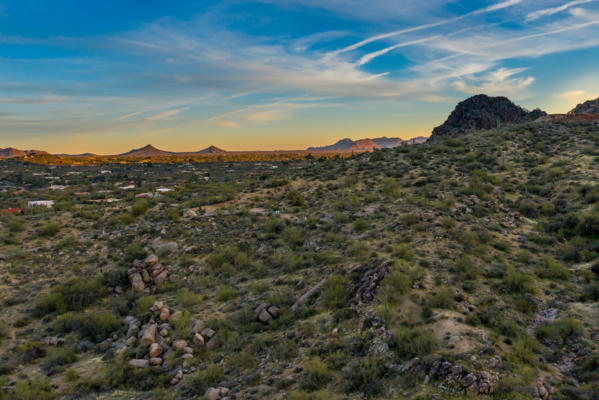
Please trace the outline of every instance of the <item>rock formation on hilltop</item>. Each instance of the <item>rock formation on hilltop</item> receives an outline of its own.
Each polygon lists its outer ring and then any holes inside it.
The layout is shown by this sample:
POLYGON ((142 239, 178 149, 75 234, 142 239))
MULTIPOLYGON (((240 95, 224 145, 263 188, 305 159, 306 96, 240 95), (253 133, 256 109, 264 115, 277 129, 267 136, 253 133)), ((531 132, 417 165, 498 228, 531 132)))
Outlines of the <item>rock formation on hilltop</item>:
POLYGON ((463 133, 472 129, 491 129, 497 127, 499 123, 504 124, 522 123, 535 120, 547 114, 543 111, 536 109, 530 112, 516 105, 506 97, 492 97, 482 94, 469 98, 459 103, 454 110, 443 124, 433 130, 432 137, 436 137, 456 133, 463 133))
POLYGON ((10 147, 8 148, 0 148, 0 158, 8 158, 21 157, 29 155, 38 154, 49 154, 45 151, 39 150, 22 150, 10 147))
POLYGON ((573 111, 575 115, 599 115, 599 98, 598 98, 594 100, 590 100, 576 106, 573 111))

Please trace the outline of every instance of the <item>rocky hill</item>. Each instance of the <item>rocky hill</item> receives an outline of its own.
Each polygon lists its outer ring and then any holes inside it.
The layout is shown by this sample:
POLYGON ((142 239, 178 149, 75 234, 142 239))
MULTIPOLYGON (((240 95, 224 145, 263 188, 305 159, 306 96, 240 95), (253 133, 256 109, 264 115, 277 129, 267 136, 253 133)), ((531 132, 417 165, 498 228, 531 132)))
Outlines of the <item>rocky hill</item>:
POLYGON ((395 138, 379 137, 381 138, 367 139, 369 138, 364 139, 354 140, 347 138, 340 140, 334 144, 320 147, 309 147, 306 151, 339 151, 343 152, 360 151, 371 151, 376 149, 397 147, 406 143, 401 138, 395 138))
POLYGON ((599 115, 599 97, 598 99, 586 101, 587 102, 577 105, 573 110, 573 111, 575 115, 599 115))
POLYGON ((492 97, 482 94, 469 98, 459 103, 455 108, 446 121, 442 125, 435 128, 432 133, 432 138, 437 138, 441 136, 464 132, 475 129, 483 130, 495 128, 500 124, 515 124, 529 121, 533 121, 548 114, 538 109, 529 112, 515 104, 505 97, 492 97))
POLYGON ((11 147, 7 148, 0 148, 0 158, 5 158, 22 157, 27 155, 38 154, 48 154, 47 152, 39 150, 21 150, 14 148, 11 147))

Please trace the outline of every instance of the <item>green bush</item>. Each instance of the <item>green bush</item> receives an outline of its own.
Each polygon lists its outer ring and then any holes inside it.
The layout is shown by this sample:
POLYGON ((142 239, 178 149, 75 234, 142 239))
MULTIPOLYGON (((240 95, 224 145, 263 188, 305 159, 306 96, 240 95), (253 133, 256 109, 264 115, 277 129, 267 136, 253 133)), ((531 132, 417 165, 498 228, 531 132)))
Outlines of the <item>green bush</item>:
POLYGON ((417 327, 413 328, 400 327, 394 331, 394 347, 399 357, 405 359, 431 354, 433 352, 438 348, 438 341, 433 332, 429 330, 424 330, 417 327))
POLYGON ((453 290, 445 286, 441 286, 434 294, 428 298, 427 304, 429 308, 450 309, 455 309, 455 294, 453 290))
POLYGON ((344 376, 343 389, 349 392, 360 392, 369 397, 378 395, 383 389, 383 379, 387 372, 384 361, 376 358, 360 358, 356 359, 352 359, 342 371, 344 376))
POLYGON ((188 288, 183 288, 178 291, 177 298, 178 302, 184 306, 193 306, 199 304, 202 300, 202 296, 189 290, 188 288))
POLYGON ((40 236, 47 237, 52 237, 56 235, 60 230, 60 225, 56 222, 52 221, 47 223, 40 228, 38 232, 40 236))
POLYGON ((513 344, 512 349, 508 356, 508 360, 515 363, 521 363, 528 364, 533 366, 537 364, 537 355, 539 350, 539 346, 538 342, 534 339, 527 336, 523 336, 515 341, 513 344))
POLYGON ((238 296, 239 293, 238 290, 230 286, 226 285, 221 285, 217 287, 216 292, 216 299, 221 302, 225 302, 234 298, 238 296))
POLYGON ((333 377, 332 372, 328 369, 327 365, 317 357, 311 359, 304 362, 304 369, 301 377, 299 381, 300 387, 302 390, 314 391, 323 387, 331 381, 333 377))
POLYGON ((131 213, 134 217, 138 217, 146 213, 149 207, 149 202, 145 199, 140 199, 136 200, 131 209, 131 213))
POLYGON ((509 269, 506 274, 504 279, 504 283, 507 289, 510 293, 521 294, 531 293, 529 294, 535 293, 534 280, 530 275, 523 273, 514 271, 513 269, 509 269))
POLYGON ((196 372, 190 375, 185 381, 185 391, 188 393, 203 396, 206 390, 210 387, 216 386, 220 382, 224 375, 222 368, 217 364, 210 364, 204 369, 196 372))
POLYGON ((99 312, 87 312, 79 313, 73 312, 59 316, 54 322, 54 330, 58 333, 78 332, 82 336, 98 342, 105 339, 122 325, 122 320, 109 312, 101 311, 99 312))
POLYGON ((76 361, 77 357, 75 351, 72 347, 55 347, 49 349, 45 358, 42 362, 41 365, 42 370, 48 375, 53 375, 61 368, 76 361))
POLYGON ((299 207, 306 205, 306 201, 302 194, 294 190, 288 191, 287 198, 291 205, 299 207))
POLYGON ((324 305, 329 308, 340 308, 346 305, 348 299, 350 283, 348 277, 341 275, 332 275, 326 282, 323 287, 322 296, 324 305))
POLYGON ((103 297, 108 293, 107 289, 98 278, 90 280, 86 280, 81 278, 76 278, 69 281, 64 284, 55 286, 38 298, 37 305, 38 310, 45 314, 52 312, 64 313, 70 311, 80 311, 103 297))
POLYGON ((7 323, 1 320, 0 321, 0 343, 6 338, 9 336, 9 327, 7 323))
POLYGON ((583 327, 582 322, 577 319, 570 317, 566 317, 553 322, 548 322, 538 326, 535 330, 536 338, 544 342, 551 343, 561 340, 565 343, 582 335, 583 331, 583 327))
POLYGON ((538 276, 542 278, 554 280, 565 280, 569 279, 570 274, 568 270, 557 262, 549 257, 543 257, 542 261, 535 271, 538 276))
POLYGON ((11 399, 18 400, 51 400, 57 398, 57 396, 49 380, 43 377, 30 380, 31 379, 17 381, 14 393, 12 395, 11 399))

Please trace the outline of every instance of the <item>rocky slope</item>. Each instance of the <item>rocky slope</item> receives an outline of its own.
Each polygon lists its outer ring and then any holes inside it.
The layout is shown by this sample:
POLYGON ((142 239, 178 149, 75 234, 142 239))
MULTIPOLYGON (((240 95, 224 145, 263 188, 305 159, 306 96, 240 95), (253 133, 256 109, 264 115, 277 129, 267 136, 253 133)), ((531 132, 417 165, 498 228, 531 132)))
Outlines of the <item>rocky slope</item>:
POLYGON ((573 109, 574 114, 577 115, 599 115, 599 97, 598 99, 586 101, 587 102, 577 105, 578 106, 573 109))
POLYGON ((331 145, 319 147, 309 147, 306 151, 344 151, 348 152, 353 151, 371 151, 375 149, 388 148, 394 148, 405 144, 405 141, 399 138, 395 138, 379 137, 381 138, 367 139, 369 138, 364 139, 354 140, 347 138, 341 140, 331 145))
POLYGON ((457 133, 463 133, 469 130, 478 129, 486 130, 494 128, 501 124, 513 124, 536 120, 540 117, 545 116, 545 112, 538 109, 529 112, 518 106, 505 97, 492 97, 482 94, 469 98, 459 103, 447 119, 442 125, 435 128, 432 133, 432 138, 437 138, 441 136, 457 133))
POLYGON ((47 152, 39 150, 21 150, 14 148, 11 147, 7 148, 0 148, 0 158, 5 158, 22 157, 27 155, 36 154, 48 154, 47 152))

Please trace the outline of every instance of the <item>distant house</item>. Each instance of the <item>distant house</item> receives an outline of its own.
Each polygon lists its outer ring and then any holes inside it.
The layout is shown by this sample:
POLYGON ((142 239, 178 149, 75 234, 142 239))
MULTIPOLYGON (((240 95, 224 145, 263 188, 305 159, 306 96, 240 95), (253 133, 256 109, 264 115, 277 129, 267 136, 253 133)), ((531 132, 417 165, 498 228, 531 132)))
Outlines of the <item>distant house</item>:
POLYGON ((49 208, 53 207, 55 203, 54 200, 39 200, 37 201, 30 201, 28 202, 28 206, 29 208, 40 207, 45 207, 49 208))
POLYGON ((135 197, 138 198, 152 198, 155 196, 151 193, 147 192, 148 193, 141 193, 136 195, 135 197))
POLYGON ((124 190, 130 190, 135 188, 135 185, 129 184, 131 185, 127 185, 125 186, 119 187, 119 189, 124 190))
POLYGON ((0 210, 0 214, 5 215, 11 215, 22 214, 23 212, 24 211, 20 208, 9 208, 5 210, 0 210))
POLYGON ((160 193, 164 193, 172 191, 174 189, 162 187, 160 187, 156 189, 156 192, 160 193))
POLYGON ((50 190, 63 190, 67 188, 67 186, 65 185, 51 185, 50 188, 50 190))
POLYGON ((100 173, 103 174, 111 174, 111 171, 109 170, 101 170, 100 173))

